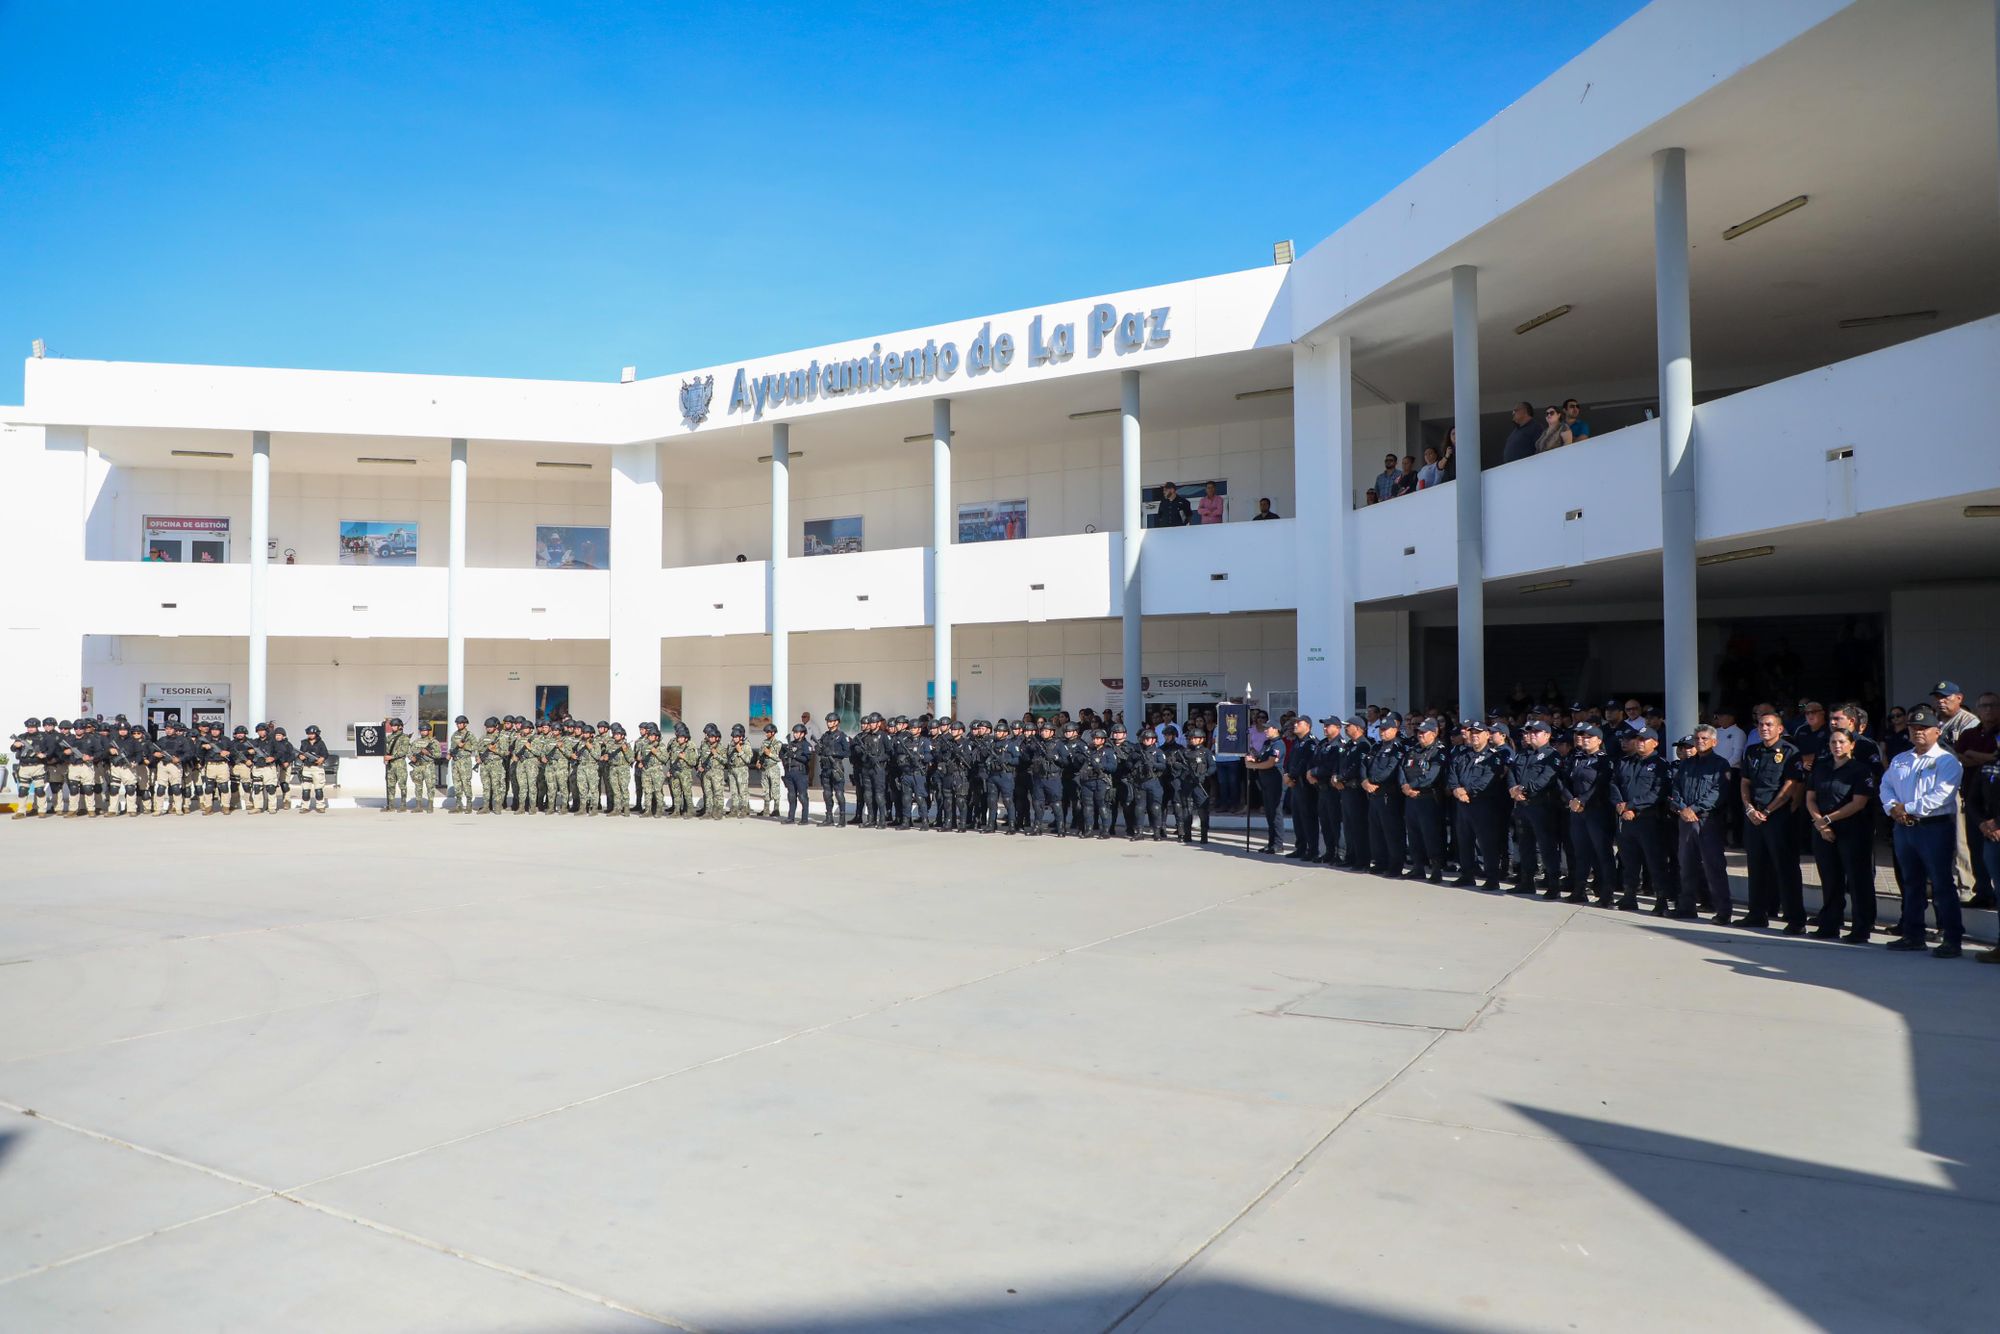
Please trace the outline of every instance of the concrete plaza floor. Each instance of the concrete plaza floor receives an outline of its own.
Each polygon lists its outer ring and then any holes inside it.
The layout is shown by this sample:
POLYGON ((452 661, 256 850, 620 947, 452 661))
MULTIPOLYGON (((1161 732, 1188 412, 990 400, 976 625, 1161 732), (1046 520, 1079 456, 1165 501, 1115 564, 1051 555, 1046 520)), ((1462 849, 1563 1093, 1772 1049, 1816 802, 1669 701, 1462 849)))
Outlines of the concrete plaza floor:
POLYGON ((25 1331, 230 1330, 1230 1331, 1975 1329, 1993 1322, 2000 1223, 2000 969, 1331 872, 1224 848, 674 822, 336 813, 0 825, 0 1328, 25 1331))

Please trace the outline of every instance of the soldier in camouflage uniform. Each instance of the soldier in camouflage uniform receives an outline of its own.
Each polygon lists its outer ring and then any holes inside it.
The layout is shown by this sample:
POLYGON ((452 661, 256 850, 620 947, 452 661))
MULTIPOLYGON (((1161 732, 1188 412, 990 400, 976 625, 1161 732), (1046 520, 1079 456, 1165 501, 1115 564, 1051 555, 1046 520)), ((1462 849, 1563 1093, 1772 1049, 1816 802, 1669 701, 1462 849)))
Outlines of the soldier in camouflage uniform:
POLYGON ((742 724, 734 724, 731 729, 730 743, 725 752, 726 812, 734 818, 745 818, 750 814, 748 793, 750 769, 753 754, 747 746, 746 731, 742 724))
POLYGON ((726 762, 719 728, 713 723, 704 724, 703 737, 695 761, 696 774, 701 784, 703 800, 701 815, 707 819, 723 819, 726 811, 724 790, 726 762))
POLYGON ((779 805, 782 798, 782 755, 783 745, 776 724, 768 721, 764 727, 764 738, 757 750, 753 764, 760 781, 764 803, 763 815, 775 819, 780 818, 779 805))
POLYGON ((567 723, 552 734, 544 756, 544 782, 547 790, 550 814, 570 814, 571 796, 571 782, 579 751, 579 745, 574 724, 567 723))
POLYGON ((552 743, 551 725, 544 721, 539 723, 536 730, 524 737, 517 751, 517 781, 519 789, 521 814, 537 812, 541 785, 543 762, 552 743))
POLYGON ((622 724, 613 724, 607 750, 608 766, 607 775, 609 812, 614 815, 630 815, 632 808, 633 750, 622 724))
POLYGON ((457 716, 455 729, 450 738, 449 748, 450 754, 451 791, 454 811, 469 814, 472 810, 472 786, 476 757, 477 741, 469 725, 469 718, 462 714, 457 716))
POLYGON ((600 721, 594 734, 585 733, 579 737, 575 769, 576 789, 579 814, 593 816, 602 813, 601 790, 601 767, 606 759, 610 737, 608 722, 600 721))
POLYGON ((510 735, 502 729, 501 719, 489 715, 476 742, 475 749, 485 800, 484 813, 495 813, 498 809, 506 787, 506 766, 510 735))
POLYGON ((666 814, 665 788, 667 776, 666 745, 659 733, 657 724, 649 722, 641 724, 641 734, 635 750, 635 757, 640 767, 640 796, 638 814, 661 818, 666 814))
POLYGON ((415 745, 403 731, 403 721, 399 718, 388 719, 385 752, 385 813, 393 813, 407 802, 409 778, 409 758, 415 745))
POLYGON ((418 810, 424 813, 432 813, 437 773, 437 762, 443 750, 434 734, 426 726, 413 741, 410 759, 410 770, 418 810))
POLYGON ((673 814, 678 820, 695 818, 694 793, 697 784, 696 762, 697 751, 685 723, 676 723, 674 740, 669 747, 668 754, 670 789, 674 805, 673 814))

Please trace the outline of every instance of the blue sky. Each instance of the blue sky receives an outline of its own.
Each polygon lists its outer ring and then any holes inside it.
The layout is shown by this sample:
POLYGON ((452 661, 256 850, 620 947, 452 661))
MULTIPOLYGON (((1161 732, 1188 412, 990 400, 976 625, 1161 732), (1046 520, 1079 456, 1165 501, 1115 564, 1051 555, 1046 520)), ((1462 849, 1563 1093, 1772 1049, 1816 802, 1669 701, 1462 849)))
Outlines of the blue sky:
MULTIPOLYGON (((10 366, 36 336, 70 357, 608 379, 629 363, 647 375, 991 311, 1265 264, 1278 238, 1309 247, 1638 8, 1636 0, 1485 4, 1150 5, 775 5, 718 12, 650 4, 69 5, 0 1, 0 352, 10 366)), ((0 401, 18 401, 19 379, 0 371, 0 401)))

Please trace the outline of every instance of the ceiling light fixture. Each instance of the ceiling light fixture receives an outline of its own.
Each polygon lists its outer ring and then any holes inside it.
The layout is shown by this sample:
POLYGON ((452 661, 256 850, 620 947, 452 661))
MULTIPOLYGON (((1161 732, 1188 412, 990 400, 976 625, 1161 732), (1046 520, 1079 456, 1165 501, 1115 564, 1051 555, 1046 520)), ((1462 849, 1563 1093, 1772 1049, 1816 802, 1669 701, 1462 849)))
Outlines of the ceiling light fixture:
POLYGON ((1079 420, 1117 414, 1123 409, 1114 407, 1074 412, 1067 414, 1071 420, 1079 420))
POLYGON ((1517 335, 1522 335, 1565 315, 1573 309, 1572 305, 1566 303, 1543 313, 1515 327, 1513 332, 1517 335))
MULTIPOLYGON (((922 433, 903 437, 903 443, 915 443, 931 441, 935 438, 933 433, 922 433)), ((949 436, 954 439, 957 432, 951 431, 949 436)))
MULTIPOLYGON (((799 460, 806 456, 806 450, 789 450, 788 455, 788 462, 799 460)), ((768 454, 758 456, 757 463, 764 464, 773 462, 773 456, 768 454)))
POLYGON ((1697 566, 1713 566, 1743 560, 1771 556, 1776 549, 1772 546, 1767 545, 1700 556, 1697 561, 1697 566))
POLYGON ((1903 323, 1932 322, 1938 318, 1939 311, 1932 309, 1863 317, 1838 320, 1838 328, 1844 330, 1858 329, 1903 323))
POLYGON ((397 465, 405 465, 414 466, 418 461, 414 458, 408 458, 373 456, 357 456, 357 463, 368 464, 397 465))
POLYGON ((1234 395, 1235 399, 1239 401, 1294 393, 1294 387, 1287 385, 1252 391, 1240 392, 1234 395))
POLYGON ((590 470, 594 465, 588 462, 568 461, 556 461, 538 460, 534 465, 539 468, 581 470, 590 470))
POLYGON ((1567 579, 1561 579, 1522 586, 1516 591, 1525 594, 1563 589, 1573 586, 1573 580, 1567 579))
POLYGON ((234 459, 234 452, 224 451, 184 449, 171 449, 170 455, 176 457, 234 459))
POLYGON ((1963 510, 1963 516, 1967 518, 2000 518, 2000 505, 1984 504, 1966 505, 1963 510))
POLYGON ((1724 240, 1731 240, 1801 208, 1808 202, 1809 196, 1799 195, 1724 230, 1722 234, 1724 240))
POLYGON ((1273 262, 1278 265, 1290 265, 1295 260, 1294 242, 1288 239, 1276 242, 1273 247, 1273 262))

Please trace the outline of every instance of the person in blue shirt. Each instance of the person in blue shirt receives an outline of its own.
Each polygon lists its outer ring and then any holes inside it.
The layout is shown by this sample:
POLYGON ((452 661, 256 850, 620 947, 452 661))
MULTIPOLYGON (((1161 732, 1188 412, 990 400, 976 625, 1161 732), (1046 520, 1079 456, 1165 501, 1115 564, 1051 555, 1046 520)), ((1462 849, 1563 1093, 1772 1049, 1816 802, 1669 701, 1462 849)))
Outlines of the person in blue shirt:
POLYGON ((1562 825, 1559 757, 1550 742, 1551 726, 1539 717, 1530 719, 1521 727, 1522 747, 1509 762, 1508 783, 1517 823, 1516 893, 1533 892, 1538 864, 1542 871, 1542 897, 1553 899, 1560 894, 1561 851, 1557 834, 1562 825))
POLYGON ((1963 772, 1957 757, 1940 744, 1940 718, 1930 706, 1920 705, 1910 711, 1907 720, 1912 749, 1894 757, 1880 783, 1880 802, 1894 823, 1893 844, 1904 887, 1897 937, 1886 946, 1889 950, 1915 952, 1925 949, 1926 890, 1935 912, 1941 942, 1931 952, 1938 958, 1958 958, 1961 952, 1962 916, 1953 874, 1958 798, 1963 772))
POLYGON ((1487 722, 1475 718, 1466 724, 1467 745, 1454 756, 1447 782, 1450 795, 1456 802, 1456 829, 1459 864, 1458 887, 1471 887, 1483 877, 1482 889, 1501 893, 1500 858, 1504 842, 1506 807, 1506 756, 1490 745, 1491 729, 1487 722))
POLYGON ((1372 488, 1378 501, 1388 501, 1394 497, 1400 473, 1397 464, 1397 456, 1391 453, 1384 458, 1384 471, 1376 478, 1372 488))
POLYGON ((1582 416, 1582 405, 1573 397, 1565 400, 1563 406, 1564 421, 1572 443, 1580 442, 1591 435, 1590 425, 1582 416))

